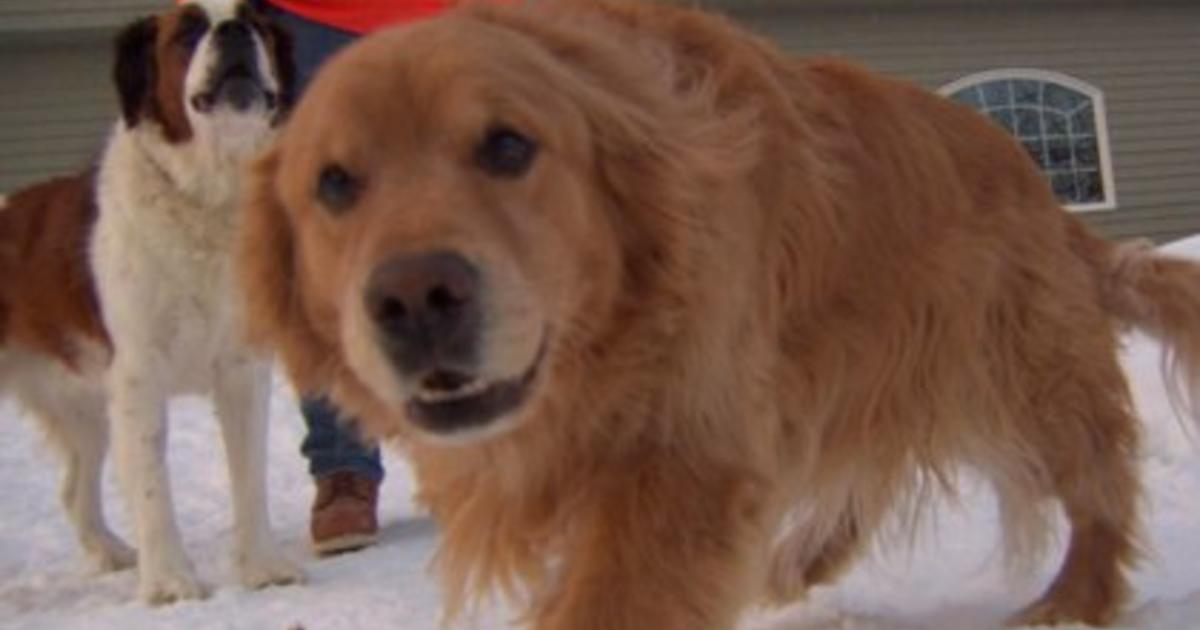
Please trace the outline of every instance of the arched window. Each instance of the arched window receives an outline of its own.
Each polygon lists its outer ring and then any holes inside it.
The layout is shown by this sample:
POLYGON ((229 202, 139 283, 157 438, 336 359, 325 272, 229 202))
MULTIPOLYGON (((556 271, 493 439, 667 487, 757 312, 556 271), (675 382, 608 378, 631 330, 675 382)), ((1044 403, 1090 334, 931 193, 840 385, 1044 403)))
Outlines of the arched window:
POLYGON ((1019 139, 1029 154, 1047 176, 1056 195, 1063 204, 1074 210, 1102 210, 1115 208, 1116 204, 1103 94, 1094 86, 1062 74, 1043 70, 1009 69, 977 73, 952 82, 939 90, 943 95, 982 111, 1019 139))

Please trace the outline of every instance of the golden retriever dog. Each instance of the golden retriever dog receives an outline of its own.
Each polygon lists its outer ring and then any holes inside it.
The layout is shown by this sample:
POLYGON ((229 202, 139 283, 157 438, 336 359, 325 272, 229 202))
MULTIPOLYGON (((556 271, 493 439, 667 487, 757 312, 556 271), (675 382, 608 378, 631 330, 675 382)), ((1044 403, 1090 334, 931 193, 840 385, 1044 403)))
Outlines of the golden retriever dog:
POLYGON ((319 74, 278 140, 253 168, 238 261, 256 343, 278 350, 300 391, 330 394, 376 436, 396 438, 413 460, 424 500, 445 532, 437 560, 451 616, 492 588, 519 598, 536 630, 700 630, 732 628, 745 608, 763 599, 785 601, 839 575, 892 513, 917 506, 929 487, 954 488, 956 470, 975 468, 994 482, 1011 543, 1032 543, 1048 530, 1047 509, 1060 500, 1070 523, 1069 551, 1049 590, 1013 618, 1026 623, 1112 622, 1129 591, 1126 575, 1138 557, 1138 431, 1117 353, 1120 328, 1137 324, 1171 345, 1182 392, 1200 364, 1200 266, 1154 256, 1146 246, 1109 244, 1064 210, 1019 144, 979 114, 926 91, 835 60, 796 61, 722 18, 697 10, 650 4, 567 0, 521 5, 461 7, 438 19, 380 32, 340 52, 319 74))

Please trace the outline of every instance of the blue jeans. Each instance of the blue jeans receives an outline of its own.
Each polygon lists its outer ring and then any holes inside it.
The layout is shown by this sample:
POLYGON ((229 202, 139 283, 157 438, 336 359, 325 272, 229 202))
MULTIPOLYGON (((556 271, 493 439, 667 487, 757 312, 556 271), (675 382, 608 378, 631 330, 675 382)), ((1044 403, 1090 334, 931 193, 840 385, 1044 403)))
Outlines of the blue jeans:
POLYGON ((301 409, 308 431, 301 445, 301 452, 309 461, 309 472, 313 477, 320 478, 341 471, 351 471, 369 478, 377 482, 382 480, 384 472, 378 447, 365 445, 359 438, 355 431, 340 420, 338 411, 327 399, 312 397, 301 400, 301 409))
MULTIPOLYGON (((378 447, 365 445, 348 425, 340 419, 338 410, 326 398, 307 398, 301 401, 301 410, 307 426, 308 432, 301 446, 301 452, 309 461, 309 471, 312 476, 319 478, 341 471, 351 471, 378 481, 382 480, 384 472, 378 447)), ((339 49, 355 39, 356 35, 313 22, 267 3, 262 3, 262 7, 278 23, 292 34, 297 96, 301 95, 322 62, 339 49)))

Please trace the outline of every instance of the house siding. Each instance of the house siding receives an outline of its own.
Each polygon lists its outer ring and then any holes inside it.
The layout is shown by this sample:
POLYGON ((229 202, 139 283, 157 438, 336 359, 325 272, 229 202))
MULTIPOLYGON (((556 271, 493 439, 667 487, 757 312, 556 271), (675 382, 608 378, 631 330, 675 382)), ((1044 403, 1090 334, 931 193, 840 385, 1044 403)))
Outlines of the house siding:
POLYGON ((168 5, 169 0, 0 0, 0 33, 60 31, 70 29, 90 29, 114 27, 140 16, 157 11, 168 5))
MULTIPOLYGON (((1106 101, 1117 201, 1117 209, 1082 214, 1110 236, 1147 236, 1161 242, 1200 231, 1200 2, 1053 0, 729 0, 690 0, 727 13, 799 55, 836 54, 935 89, 971 73, 999 68, 1028 67, 1062 72, 1100 88, 1106 101)), ((137 16, 161 9, 168 0, 0 0, 0 76, 6 77, 5 99, 0 99, 0 194, 36 180, 82 167, 98 151, 116 110, 110 79, 112 37, 118 27, 137 16)))
POLYGON ((0 100, 0 195, 44 178, 79 170, 97 156, 117 110, 111 77, 113 37, 124 24, 172 5, 168 0, 0 0, 0 77, 4 77, 4 98, 0 100))
POLYGON ((834 54, 934 89, 976 72, 1004 68, 1035 68, 1060 72, 1094 85, 1104 94, 1115 181, 1117 208, 1080 215, 1113 237, 1144 236, 1161 242, 1200 232, 1200 4, 1120 3, 1086 7, 1078 3, 1052 2, 1040 5, 924 5, 921 10, 895 7, 895 3, 860 3, 855 9, 825 8, 800 11, 782 2, 739 5, 725 2, 719 8, 799 55, 834 54))
POLYGON ((13 43, 0 37, 0 76, 5 77, 5 96, 0 101, 0 194, 47 177, 79 170, 98 154, 116 112, 115 96, 112 89, 110 40, 105 33, 92 33, 84 37, 75 37, 69 45, 45 41, 24 41, 13 43))

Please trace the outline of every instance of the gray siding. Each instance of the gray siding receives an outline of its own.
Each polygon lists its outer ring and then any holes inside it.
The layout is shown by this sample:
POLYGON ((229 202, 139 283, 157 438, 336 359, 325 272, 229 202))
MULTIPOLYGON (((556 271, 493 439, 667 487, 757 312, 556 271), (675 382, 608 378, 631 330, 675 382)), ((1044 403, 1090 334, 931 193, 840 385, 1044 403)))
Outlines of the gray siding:
POLYGON ((115 116, 116 106, 111 80, 112 40, 119 28, 137 18, 171 6, 172 0, 0 0, 0 77, 4 77, 4 98, 0 100, 0 194, 54 175, 77 171, 94 159, 115 116))
POLYGON ((116 111, 115 98, 110 77, 111 50, 107 32, 74 36, 69 45, 52 41, 14 41, 0 37, 0 76, 5 77, 4 99, 0 99, 0 194, 51 175, 73 172, 85 166, 99 150, 116 111))
POLYGON ((135 18, 171 6, 169 0, 0 0, 0 34, 7 32, 38 32, 52 30, 113 27, 135 18))
MULTIPOLYGON (((1006 1, 984 0, 686 0, 720 8, 775 39, 796 54, 839 54, 935 89, 965 75, 996 68, 1031 67, 1062 72, 1095 85, 1105 93, 1118 208, 1082 215, 1111 235, 1146 235, 1161 241, 1200 231, 1200 3, 1184 2, 1077 0, 1006 1)), ((53 174, 75 170, 85 164, 98 149, 115 112, 110 78, 111 36, 126 20, 169 6, 168 0, 0 0, 0 76, 6 77, 5 98, 0 100, 0 193, 53 174)))
POLYGON ((723 9, 798 55, 837 54, 935 89, 964 76, 986 70, 1017 67, 1037 68, 1064 73, 1097 86, 1105 95, 1118 206, 1115 210, 1091 212, 1081 215, 1112 236, 1143 235, 1162 241, 1200 232, 1200 3, 1122 3, 1088 7, 1062 2, 1037 5, 1005 3, 1005 7, 923 5, 923 10, 870 7, 797 10, 798 2, 759 2, 756 9, 726 1, 723 9))

